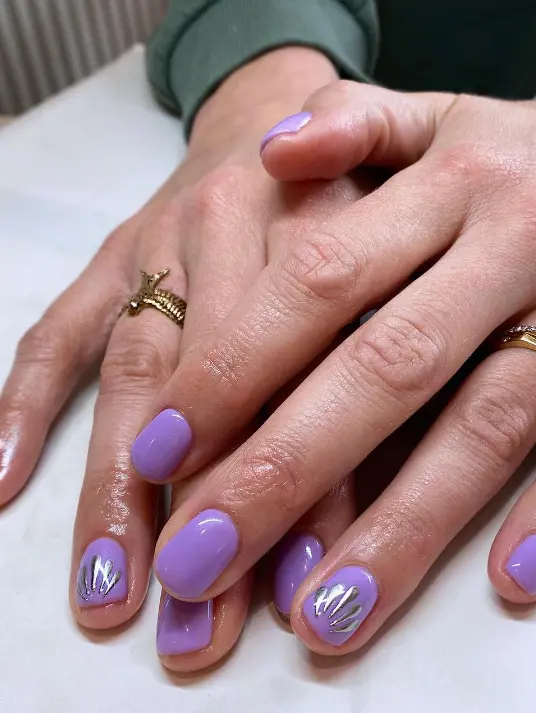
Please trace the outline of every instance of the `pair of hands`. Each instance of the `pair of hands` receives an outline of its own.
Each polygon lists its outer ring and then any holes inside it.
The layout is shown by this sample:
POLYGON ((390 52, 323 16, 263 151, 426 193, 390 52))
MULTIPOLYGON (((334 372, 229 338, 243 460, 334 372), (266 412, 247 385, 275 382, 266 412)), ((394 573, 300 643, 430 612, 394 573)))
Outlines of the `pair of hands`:
MULTIPOLYGON (((353 487, 378 476, 373 466, 357 466, 447 383, 491 332, 507 322, 533 322, 536 284, 533 274, 534 106, 447 95, 405 95, 351 83, 337 83, 329 62, 311 50, 290 48, 269 54, 233 75, 204 106, 196 121, 187 160, 148 204, 109 238, 82 276, 60 297, 22 341, 0 405, 2 456, 0 502, 13 498, 32 472, 51 423, 83 372, 104 356, 87 468, 74 533, 71 604, 80 624, 103 629, 127 621, 143 603, 155 550, 157 489, 138 475, 162 482, 174 479, 171 515, 157 542, 156 573, 166 590, 188 603, 165 597, 159 621, 159 652, 168 667, 188 671, 215 663, 234 645, 247 615, 253 564, 289 531, 276 569, 276 602, 306 645, 322 654, 345 653, 362 646, 414 589, 449 541, 503 484, 535 443, 534 356, 523 349, 496 352, 470 374, 389 486, 357 519, 353 487), (184 331, 149 309, 134 319, 116 318, 128 295, 138 288, 139 268, 153 274, 166 267, 172 270, 164 285, 189 299, 184 331), (307 113, 264 146, 262 166, 257 154, 261 137, 274 122, 306 100, 307 113), (346 175, 356 167, 369 164, 397 170, 395 175, 363 199, 376 185, 371 174, 346 175), (374 317, 351 335, 339 336, 358 316, 384 303, 374 317), (257 429, 255 419, 266 402, 273 414, 257 429)), ((490 557, 490 576, 499 593, 514 602, 532 602, 534 589, 509 555, 531 530, 536 492, 529 489, 499 533, 490 557)))

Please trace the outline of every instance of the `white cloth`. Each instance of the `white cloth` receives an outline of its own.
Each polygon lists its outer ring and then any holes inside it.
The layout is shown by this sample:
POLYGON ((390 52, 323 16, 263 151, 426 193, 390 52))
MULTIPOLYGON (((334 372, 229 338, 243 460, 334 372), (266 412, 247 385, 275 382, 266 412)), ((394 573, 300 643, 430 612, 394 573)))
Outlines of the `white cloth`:
MULTIPOLYGON (((84 468, 96 389, 92 387, 78 397, 59 422, 33 479, 22 496, 0 514, 0 713, 386 713, 533 713, 535 684, 536 611, 503 607, 492 591, 486 576, 487 553, 496 529, 521 486, 520 478, 448 551, 412 598, 363 652, 345 659, 323 659, 309 654, 271 612, 268 596, 259 598, 239 646, 223 665, 209 673, 186 677, 170 676, 160 665, 155 652, 155 621, 159 592, 153 585, 141 616, 118 633, 84 634, 71 620, 67 599, 72 524, 84 468)), ((143 49, 137 48, 99 74, 34 111, 0 133, 0 378, 7 374, 18 338, 50 301, 79 273, 109 230, 138 208, 170 173, 184 151, 179 123, 159 109, 148 92, 143 73, 143 49)))

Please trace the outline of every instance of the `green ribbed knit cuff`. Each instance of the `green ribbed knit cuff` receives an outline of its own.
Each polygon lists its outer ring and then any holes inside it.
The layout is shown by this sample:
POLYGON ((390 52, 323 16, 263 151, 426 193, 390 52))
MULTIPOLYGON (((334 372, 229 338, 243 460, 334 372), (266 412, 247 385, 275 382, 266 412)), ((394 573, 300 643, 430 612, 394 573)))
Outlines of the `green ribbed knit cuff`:
POLYGON ((158 31, 148 48, 148 74, 157 98, 168 108, 182 115, 187 136, 196 112, 203 102, 225 78, 239 67, 265 52, 283 46, 296 45, 316 48, 330 58, 343 77, 369 82, 376 55, 378 40, 377 21, 370 2, 363 2, 363 12, 356 18, 340 0, 219 0, 213 4, 206 3, 195 18, 174 31, 168 15, 167 25, 158 31))

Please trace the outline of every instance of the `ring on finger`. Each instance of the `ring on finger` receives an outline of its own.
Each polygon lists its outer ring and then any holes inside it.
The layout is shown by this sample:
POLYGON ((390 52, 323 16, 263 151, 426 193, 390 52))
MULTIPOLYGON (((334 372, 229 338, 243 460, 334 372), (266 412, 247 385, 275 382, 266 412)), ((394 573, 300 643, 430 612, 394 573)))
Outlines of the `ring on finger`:
POLYGON ((158 287, 159 282, 165 277, 170 274, 170 269, 168 268, 154 274, 149 274, 140 270, 142 280, 140 288, 135 294, 130 297, 128 302, 122 309, 121 314, 126 313, 130 316, 138 316, 145 308, 150 307, 156 309, 164 314, 176 324, 183 328, 187 305, 186 301, 171 291, 158 287))
POLYGON ((528 325, 519 325, 506 330, 500 335, 497 347, 498 349, 511 348, 515 347, 524 348, 536 351, 536 326, 528 325))

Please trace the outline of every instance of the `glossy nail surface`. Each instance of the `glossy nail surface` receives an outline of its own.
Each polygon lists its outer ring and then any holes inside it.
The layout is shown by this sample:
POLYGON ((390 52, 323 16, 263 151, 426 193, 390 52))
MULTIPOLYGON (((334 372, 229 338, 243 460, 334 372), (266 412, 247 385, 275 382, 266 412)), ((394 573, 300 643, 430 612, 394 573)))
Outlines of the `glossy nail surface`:
POLYGON ((313 593, 303 604, 303 613, 306 620, 317 636, 327 643, 333 646, 340 646, 349 639, 372 610, 378 598, 378 588, 376 580, 368 570, 358 566, 348 566, 337 571, 317 589, 313 593))
POLYGON ((159 553, 155 565, 157 576, 165 589, 182 599, 193 599, 199 597, 218 577, 232 560, 238 550, 239 540, 238 532, 231 518, 221 511, 210 509, 200 513, 189 522, 170 539, 159 553))
POLYGON ((159 615, 157 629, 157 650, 160 655, 177 655, 200 650, 208 646, 211 640, 213 627, 213 599, 205 602, 184 602, 173 598, 165 593, 159 615))
POLYGON ((279 612, 287 616, 289 615, 293 598, 299 586, 323 557, 325 553, 322 543, 315 536, 305 533, 290 533, 282 540, 278 549, 274 585, 274 602, 279 612))
POLYGON ((88 607, 103 606, 115 602, 126 600, 128 592, 128 581, 127 558, 124 548, 114 539, 103 537, 92 542, 87 548, 82 556, 77 579, 77 602, 80 607, 88 607))
POLYGON ((517 546, 510 556, 506 565, 506 570, 510 577, 514 579, 518 585, 528 593, 532 595, 536 594, 536 534, 530 535, 517 546))
POLYGON ((132 445, 131 454, 132 464, 139 475, 145 479, 157 481, 164 480, 171 476, 186 455, 191 445, 192 439, 192 433, 188 423, 181 413, 172 409, 166 409, 156 416, 139 434, 132 445))
POLYGON ((280 135, 291 133, 296 133, 311 121, 313 115, 309 112, 301 112, 285 118, 268 131, 261 141, 261 153, 269 142, 280 135))

